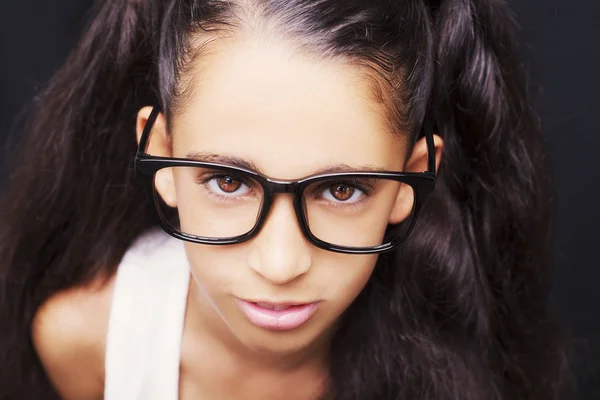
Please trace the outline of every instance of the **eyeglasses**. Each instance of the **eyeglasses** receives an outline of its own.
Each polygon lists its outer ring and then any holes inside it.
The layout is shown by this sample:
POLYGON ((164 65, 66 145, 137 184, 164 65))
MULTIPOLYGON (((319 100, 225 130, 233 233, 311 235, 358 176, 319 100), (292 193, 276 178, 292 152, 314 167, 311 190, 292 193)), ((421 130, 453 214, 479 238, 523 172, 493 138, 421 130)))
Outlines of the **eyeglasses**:
POLYGON ((135 170, 144 177, 149 197, 155 208, 161 226, 170 235, 189 242, 214 245, 226 245, 242 243, 251 239, 258 234, 265 222, 273 203, 275 194, 288 194, 293 196, 293 206, 300 229, 309 242, 322 249, 347 254, 371 254, 385 252, 398 246, 410 233, 422 202, 433 189, 435 178, 435 167, 433 139, 432 134, 426 134, 428 150, 428 172, 356 171, 320 174, 293 181, 272 179, 249 169, 212 162, 200 161, 184 158, 157 157, 146 153, 152 128, 160 111, 156 106, 149 117, 141 137, 134 163, 135 170))

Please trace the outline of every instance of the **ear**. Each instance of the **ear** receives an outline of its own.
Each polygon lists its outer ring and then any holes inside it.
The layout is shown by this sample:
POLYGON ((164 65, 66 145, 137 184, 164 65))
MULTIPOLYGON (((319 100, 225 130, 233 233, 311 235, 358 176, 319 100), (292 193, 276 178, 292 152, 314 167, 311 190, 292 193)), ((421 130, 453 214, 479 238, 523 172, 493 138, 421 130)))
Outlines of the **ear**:
MULTIPOLYGON (((163 113, 160 113, 157 117, 153 126, 146 152, 151 155, 164 157, 168 157, 172 156, 170 135, 169 137, 167 128, 166 119, 163 113)), ((147 106, 140 109, 137 116, 136 125, 137 143, 139 144, 141 139, 142 133, 148 121, 148 119, 152 111, 152 107, 147 106)))
MULTIPOLYGON (((409 216, 412 210, 414 202, 414 192, 411 186, 401 183, 399 189, 390 217, 389 224, 395 224, 400 223, 409 216)), ((406 162, 404 170, 407 172, 420 172, 427 171, 428 157, 428 152, 426 138, 422 138, 415 143, 412 152, 406 162)), ((437 135, 433 135, 434 143, 435 159, 436 171, 438 170, 443 152, 443 139, 437 135)))
MULTIPOLYGON (((160 112, 156 119, 151 132, 146 153, 154 156, 165 157, 172 157, 172 151, 171 138, 168 133, 165 115, 160 112)), ((177 207, 175 184, 173 168, 165 168, 158 171, 154 177, 154 187, 165 203, 171 207, 177 207)), ((152 111, 152 107, 147 106, 140 109, 137 116, 136 125, 137 143, 139 144, 141 139, 142 133, 148 121, 148 119, 152 111)))
MULTIPOLYGON (((425 136, 416 142, 410 155, 405 164, 405 172, 422 172, 427 170, 428 156, 428 150, 425 136)), ((435 158, 436 172, 438 169, 440 164, 443 151, 443 139, 438 135, 433 135, 435 158)))

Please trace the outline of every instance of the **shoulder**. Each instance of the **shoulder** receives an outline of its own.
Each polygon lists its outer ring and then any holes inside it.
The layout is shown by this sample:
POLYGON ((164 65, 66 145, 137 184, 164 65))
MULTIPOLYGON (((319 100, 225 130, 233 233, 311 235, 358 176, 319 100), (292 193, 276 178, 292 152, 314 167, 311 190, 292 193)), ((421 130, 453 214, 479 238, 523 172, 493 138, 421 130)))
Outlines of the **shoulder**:
POLYGON ((56 294, 47 299, 37 311, 32 324, 32 340, 41 362, 52 383, 64 399, 102 399, 104 382, 104 359, 109 317, 114 285, 114 276, 107 281, 99 280, 84 287, 73 288, 56 294))

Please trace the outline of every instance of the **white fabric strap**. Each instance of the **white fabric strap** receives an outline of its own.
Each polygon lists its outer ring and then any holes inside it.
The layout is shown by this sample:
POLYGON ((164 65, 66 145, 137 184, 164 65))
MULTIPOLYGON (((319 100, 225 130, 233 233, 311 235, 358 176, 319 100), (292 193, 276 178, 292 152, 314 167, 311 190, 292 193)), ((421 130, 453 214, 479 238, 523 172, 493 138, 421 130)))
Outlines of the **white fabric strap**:
POLYGON ((177 400, 178 396, 181 341, 190 275, 189 266, 182 242, 162 232, 153 231, 139 238, 125 255, 117 271, 108 329, 105 366, 105 381, 104 400, 177 400))

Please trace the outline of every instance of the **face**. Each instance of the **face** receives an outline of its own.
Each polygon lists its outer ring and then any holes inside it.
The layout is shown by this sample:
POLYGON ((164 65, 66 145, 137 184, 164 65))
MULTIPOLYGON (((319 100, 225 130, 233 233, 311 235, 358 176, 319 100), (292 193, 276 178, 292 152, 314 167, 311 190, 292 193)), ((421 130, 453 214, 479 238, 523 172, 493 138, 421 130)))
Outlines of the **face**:
MULTIPOLYGON (((238 40, 220 46, 190 74, 193 89, 188 93, 184 108, 172 118, 170 132, 166 134, 164 120, 159 120, 155 126, 150 152, 185 158, 191 153, 211 154, 215 157, 244 160, 266 176, 282 180, 296 180, 341 164, 360 171, 366 166, 382 170, 399 171, 405 168, 405 147, 402 135, 392 135, 386 129, 382 105, 372 100, 368 82, 357 68, 339 60, 309 59, 283 43, 238 40)), ((318 342, 330 332, 342 314, 359 294, 371 276, 378 256, 340 254, 320 249, 309 243, 302 233, 295 215, 290 194, 278 194, 275 199, 265 223, 258 236, 242 244, 218 246, 184 243, 196 284, 197 301, 209 304, 211 312, 204 320, 219 326, 246 348, 265 353, 284 354, 298 352, 318 342), (271 310, 261 317, 258 302, 300 304, 304 306, 281 311, 271 310)), ((194 219, 194 208, 189 203, 190 178, 183 172, 166 171, 157 177, 156 185, 167 204, 179 207, 182 225, 194 219)), ((380 205, 369 214, 378 221, 348 235, 379 236, 390 221, 403 218, 413 205, 401 200, 399 187, 389 189, 380 205)), ((237 183, 215 180, 213 190, 239 190, 237 183)), ((211 223, 218 230, 219 219, 212 215, 211 223)))

